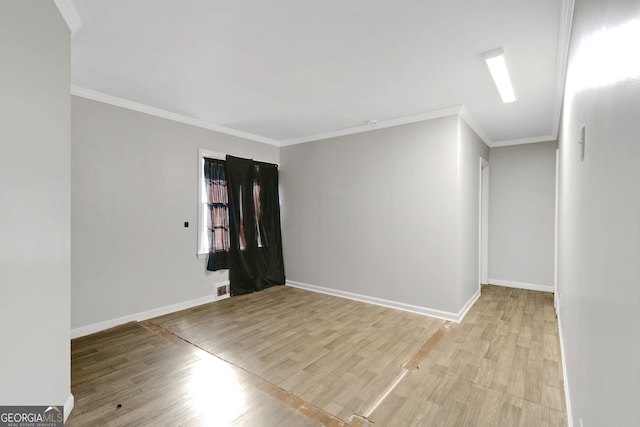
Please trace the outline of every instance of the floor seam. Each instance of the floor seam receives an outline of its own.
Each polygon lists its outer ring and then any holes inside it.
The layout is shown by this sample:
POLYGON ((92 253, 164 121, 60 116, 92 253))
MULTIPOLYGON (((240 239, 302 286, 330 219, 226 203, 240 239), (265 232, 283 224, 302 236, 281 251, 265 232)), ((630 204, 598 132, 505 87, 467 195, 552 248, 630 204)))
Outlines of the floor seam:
POLYGON ((363 418, 369 421, 369 418, 375 411, 410 372, 418 370, 421 363, 424 362, 430 353, 438 344, 453 324, 450 322, 446 321, 435 333, 431 335, 412 357, 405 363, 401 367, 401 371, 395 379, 371 405, 367 409, 361 416, 363 418))
POLYGON ((385 390, 367 409, 362 416, 367 419, 371 416, 371 415, 378 407, 388 396, 400 383, 409 372, 409 371, 404 368, 401 368, 401 372, 389 386, 385 390))
POLYGON ((262 384, 255 384, 259 389, 266 393, 271 397, 276 399, 282 404, 311 419, 329 427, 349 427, 350 424, 334 415, 327 412, 313 404, 302 399, 291 392, 284 389, 268 381, 259 375, 247 369, 210 352, 185 338, 149 320, 138 322, 142 327, 170 341, 178 340, 183 343, 190 345, 205 353, 210 357, 214 357, 249 374, 262 384), (273 394, 286 395, 287 399, 283 399, 284 396, 276 396, 273 394), (328 422, 317 418, 329 418, 328 422), (324 415, 324 417, 317 417, 318 413, 324 415), (296 405, 292 404, 291 397, 296 403, 296 405), (166 337, 170 334, 172 338, 166 337))

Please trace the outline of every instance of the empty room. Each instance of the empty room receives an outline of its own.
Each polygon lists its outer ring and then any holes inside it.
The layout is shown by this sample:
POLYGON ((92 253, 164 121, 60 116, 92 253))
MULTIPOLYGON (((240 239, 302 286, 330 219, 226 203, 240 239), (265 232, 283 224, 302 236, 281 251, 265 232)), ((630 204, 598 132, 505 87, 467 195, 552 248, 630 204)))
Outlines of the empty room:
POLYGON ((312 3, 289 0, 236 2, 184 0, 3 0, 0 4, 0 236, 0 426, 504 426, 640 426, 640 142, 640 2, 636 0, 330 1, 312 3))

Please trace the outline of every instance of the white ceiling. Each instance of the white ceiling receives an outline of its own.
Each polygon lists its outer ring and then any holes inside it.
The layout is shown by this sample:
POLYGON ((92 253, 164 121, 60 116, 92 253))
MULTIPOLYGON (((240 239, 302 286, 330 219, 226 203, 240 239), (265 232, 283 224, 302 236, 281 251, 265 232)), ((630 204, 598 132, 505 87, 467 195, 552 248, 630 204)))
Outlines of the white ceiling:
POLYGON ((564 75, 571 0, 326 0, 314 2, 295 0, 220 1, 216 0, 56 0, 76 9, 79 26, 72 39, 72 86, 75 94, 118 104, 277 145, 285 145, 448 114, 459 109, 482 138, 491 146, 556 139, 564 75), (502 46, 517 97, 515 102, 503 105, 481 54, 502 46), (365 125, 370 120, 378 120, 378 125, 365 125))

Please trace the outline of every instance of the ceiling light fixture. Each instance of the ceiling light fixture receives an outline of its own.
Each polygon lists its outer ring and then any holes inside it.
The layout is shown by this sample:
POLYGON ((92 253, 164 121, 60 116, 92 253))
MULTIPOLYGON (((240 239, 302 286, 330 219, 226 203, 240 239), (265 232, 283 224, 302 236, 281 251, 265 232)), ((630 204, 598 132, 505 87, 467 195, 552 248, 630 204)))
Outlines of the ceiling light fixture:
POLYGON ((516 99, 511 81, 504 58, 504 49, 499 48, 482 54, 485 60, 502 99, 503 103, 509 103, 515 101, 516 99))

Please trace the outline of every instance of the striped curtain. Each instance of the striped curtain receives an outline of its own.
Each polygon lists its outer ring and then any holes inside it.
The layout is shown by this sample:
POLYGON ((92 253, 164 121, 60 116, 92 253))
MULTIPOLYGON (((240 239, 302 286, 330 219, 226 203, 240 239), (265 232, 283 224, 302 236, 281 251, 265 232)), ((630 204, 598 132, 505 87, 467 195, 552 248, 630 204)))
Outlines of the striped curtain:
POLYGON ((204 165, 205 189, 207 195, 208 203, 208 210, 209 254, 207 266, 207 270, 213 271, 228 268, 228 253, 230 244, 229 231, 228 196, 225 168, 225 161, 217 159, 204 158, 204 165))

